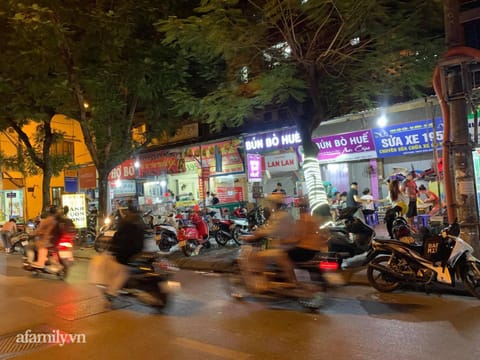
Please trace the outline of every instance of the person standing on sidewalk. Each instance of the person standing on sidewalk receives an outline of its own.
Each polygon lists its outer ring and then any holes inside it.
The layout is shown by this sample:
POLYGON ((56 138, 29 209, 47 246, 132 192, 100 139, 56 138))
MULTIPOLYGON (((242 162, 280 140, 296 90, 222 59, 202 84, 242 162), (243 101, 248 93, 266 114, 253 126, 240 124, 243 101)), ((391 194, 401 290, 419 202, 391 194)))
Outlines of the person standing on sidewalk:
POLYGON ((1 237, 3 241, 4 247, 6 253, 10 253, 10 249, 11 245, 10 243, 10 239, 17 231, 16 221, 14 218, 10 218, 10 220, 3 225, 1 231, 1 237))
POLYGON ((416 183, 414 180, 415 173, 412 171, 407 174, 406 179, 403 184, 402 188, 405 193, 409 199, 407 212, 406 214, 407 220, 411 229, 416 230, 415 224, 414 220, 417 215, 417 201, 418 191, 416 183))

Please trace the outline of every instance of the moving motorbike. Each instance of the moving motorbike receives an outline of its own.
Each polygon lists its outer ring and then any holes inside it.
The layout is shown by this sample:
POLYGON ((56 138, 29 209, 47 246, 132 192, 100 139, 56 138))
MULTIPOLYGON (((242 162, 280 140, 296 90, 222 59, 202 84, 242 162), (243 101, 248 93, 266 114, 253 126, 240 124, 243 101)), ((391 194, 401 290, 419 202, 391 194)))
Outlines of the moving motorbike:
MULTIPOLYGON (((142 252, 133 256, 128 262, 131 271, 131 275, 128 280, 123 289, 119 292, 121 296, 133 296, 143 303, 152 306, 162 308, 168 304, 169 295, 176 291, 180 288, 180 283, 176 282, 170 280, 174 272, 179 270, 165 260, 160 258, 156 253, 146 252, 142 252)), ((101 288, 105 288, 105 282, 103 276, 97 273, 98 269, 93 265, 89 270, 90 272, 89 277, 94 284, 101 288)), ((100 255, 99 260, 100 264, 104 255, 100 255)), ((105 257, 102 261, 106 261, 105 257)))
POLYGON ((258 274, 252 273, 249 266, 249 262, 263 250, 265 239, 259 239, 248 243, 241 246, 239 256, 235 265, 233 273, 228 277, 228 290, 231 297, 238 299, 243 299, 249 295, 260 296, 269 296, 275 298, 281 297, 293 299, 297 301, 304 307, 311 310, 315 310, 321 307, 324 303, 324 293, 326 290, 326 282, 323 276, 324 271, 335 271, 338 267, 338 263, 335 258, 329 258, 320 254, 310 261, 294 264, 294 269, 296 280, 295 284, 288 282, 278 269, 275 264, 267 264, 266 271, 262 274, 258 274))
POLYGON ((460 237, 460 225, 456 221, 441 231, 441 235, 427 234, 421 243, 410 243, 394 240, 384 240, 374 239, 372 243, 374 249, 381 252, 387 253, 372 260, 368 267, 367 274, 369 282, 374 288, 382 292, 389 292, 393 291, 403 284, 420 284, 425 286, 437 283, 446 284, 454 287, 457 280, 462 281, 465 287, 473 296, 480 298, 480 261, 473 256, 473 248, 460 237))
POLYGON ((69 234, 63 234, 57 244, 48 247, 48 251, 47 260, 44 268, 33 267, 32 264, 35 260, 36 254, 34 242, 31 240, 28 246, 27 255, 23 257, 23 267, 24 269, 33 273, 33 275, 46 274, 56 275, 59 279, 64 280, 66 277, 70 268, 74 264, 73 251, 73 235, 69 234))

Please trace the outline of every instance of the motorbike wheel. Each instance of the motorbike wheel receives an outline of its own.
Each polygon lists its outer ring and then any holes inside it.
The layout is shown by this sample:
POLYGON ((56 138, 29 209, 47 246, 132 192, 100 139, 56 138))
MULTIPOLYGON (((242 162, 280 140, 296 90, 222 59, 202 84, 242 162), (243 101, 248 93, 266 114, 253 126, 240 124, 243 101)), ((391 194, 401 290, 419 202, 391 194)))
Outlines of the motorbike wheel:
POLYGON ((215 234, 215 239, 218 244, 222 246, 225 246, 229 240, 225 234, 224 234, 222 230, 219 229, 215 234))
POLYGON ((325 304, 325 293, 323 292, 316 292, 318 293, 314 293, 311 297, 307 299, 303 299, 299 300, 300 305, 309 310, 312 311, 318 310, 320 308, 325 304))
POLYGON ((182 247, 182 250, 185 256, 189 257, 193 255, 198 245, 198 241, 197 240, 193 240, 189 239, 191 240, 187 240, 186 245, 182 247))
POLYGON ((232 231, 232 237, 233 239, 237 245, 241 245, 242 241, 241 243, 240 237, 241 233, 240 230, 241 230, 240 226, 235 226, 235 227, 232 231))
POLYGON ((237 300, 242 300, 246 298, 249 294, 243 277, 237 265, 231 274, 228 275, 227 282, 227 291, 228 295, 237 300))
POLYGON ((463 270, 462 275, 462 280, 465 287, 474 297, 480 298, 480 261, 467 261, 463 270))
MULTIPOLYGON (((391 276, 381 271, 376 269, 371 266, 368 266, 367 271, 367 277, 370 285, 376 289, 381 292, 391 292, 397 289, 400 285, 399 280, 392 279, 391 276)), ((371 261, 371 264, 376 265, 380 265, 389 268, 389 264, 388 263, 391 257, 389 256, 379 256, 371 261)))
POLYGON ((19 242, 18 242, 11 247, 11 252, 18 253, 23 256, 24 255, 26 254, 26 250, 24 246, 19 242))
POLYGON ((165 233, 162 233, 161 236, 158 246, 160 251, 164 252, 168 252, 170 250, 171 246, 171 244, 168 237, 165 233))
POLYGON ((159 290, 152 290, 148 291, 142 292, 137 295, 138 300, 147 305, 159 308, 163 308, 167 305, 168 295, 168 294, 160 292, 159 290))

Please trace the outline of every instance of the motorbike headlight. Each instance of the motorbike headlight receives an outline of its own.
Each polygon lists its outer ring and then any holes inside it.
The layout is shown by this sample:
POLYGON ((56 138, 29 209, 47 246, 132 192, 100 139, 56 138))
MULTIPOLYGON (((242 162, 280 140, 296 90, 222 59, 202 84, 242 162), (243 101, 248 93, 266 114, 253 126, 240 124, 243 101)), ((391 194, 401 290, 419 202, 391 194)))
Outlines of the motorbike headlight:
POLYGON ((110 217, 108 217, 104 219, 104 223, 105 225, 109 225, 111 222, 111 221, 110 217))

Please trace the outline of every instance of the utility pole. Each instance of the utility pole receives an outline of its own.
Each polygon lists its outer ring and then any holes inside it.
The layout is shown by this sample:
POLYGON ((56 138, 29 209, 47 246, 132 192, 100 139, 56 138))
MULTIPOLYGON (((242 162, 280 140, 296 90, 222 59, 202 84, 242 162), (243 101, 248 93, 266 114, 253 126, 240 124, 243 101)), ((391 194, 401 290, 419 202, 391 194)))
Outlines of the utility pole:
POLYGON ((468 54, 459 52, 448 56, 452 49, 458 48, 464 45, 464 35, 459 16, 459 0, 444 0, 444 14, 446 43, 448 48, 446 57, 439 61, 440 73, 444 97, 448 104, 449 112, 449 119, 444 115, 444 121, 449 121, 450 131, 450 137, 444 139, 444 157, 449 156, 449 168, 444 168, 445 184, 451 183, 454 187, 451 200, 447 198, 447 207, 450 206, 449 217, 450 222, 454 220, 451 215, 455 216, 461 224, 463 235, 466 239, 476 250, 480 252, 479 231, 479 218, 474 179, 473 155, 472 157, 473 143, 468 129, 467 108, 467 101, 471 94, 471 66, 474 62, 474 58, 468 54))

